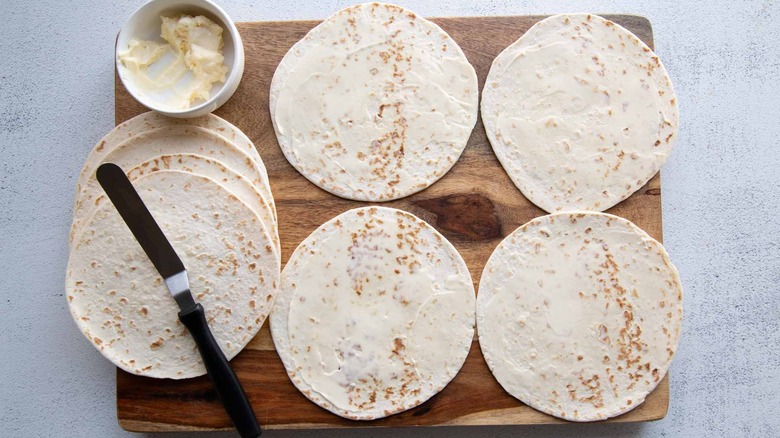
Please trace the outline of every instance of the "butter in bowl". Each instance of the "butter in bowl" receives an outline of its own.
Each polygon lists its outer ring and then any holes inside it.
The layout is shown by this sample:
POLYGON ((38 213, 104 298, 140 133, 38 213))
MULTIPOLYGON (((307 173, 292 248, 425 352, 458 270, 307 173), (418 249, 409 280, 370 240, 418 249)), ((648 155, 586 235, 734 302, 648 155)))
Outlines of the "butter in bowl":
POLYGON ((116 45, 116 67, 121 81, 130 94, 144 106, 167 116, 183 118, 196 117, 214 111, 227 101, 235 91, 242 77, 244 66, 243 44, 234 23, 220 7, 207 0, 191 0, 174 2, 162 0, 152 0, 136 10, 120 31, 116 45))

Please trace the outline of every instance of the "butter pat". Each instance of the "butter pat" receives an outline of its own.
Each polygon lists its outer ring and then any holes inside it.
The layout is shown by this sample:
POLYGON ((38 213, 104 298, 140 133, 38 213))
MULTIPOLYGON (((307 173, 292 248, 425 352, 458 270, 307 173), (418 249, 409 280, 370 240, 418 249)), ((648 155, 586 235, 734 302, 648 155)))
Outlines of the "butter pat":
POLYGON ((209 98, 210 91, 214 83, 224 82, 228 69, 224 64, 222 28, 206 17, 181 15, 177 17, 162 17, 161 36, 165 43, 132 39, 128 44, 127 49, 119 53, 119 60, 126 67, 136 92, 153 101, 166 110, 176 110, 187 109, 209 98))

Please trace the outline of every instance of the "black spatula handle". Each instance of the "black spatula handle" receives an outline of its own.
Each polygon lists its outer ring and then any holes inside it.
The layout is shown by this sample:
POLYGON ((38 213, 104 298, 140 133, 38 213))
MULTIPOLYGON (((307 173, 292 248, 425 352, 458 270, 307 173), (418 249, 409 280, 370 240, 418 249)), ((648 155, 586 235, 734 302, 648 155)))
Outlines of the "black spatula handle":
POLYGON ((220 399, 238 432, 244 438, 253 438, 261 435, 261 430, 254 413, 243 389, 232 368, 212 334, 208 326, 204 309, 199 302, 193 309, 186 312, 182 311, 178 315, 180 320, 187 328, 196 342, 209 376, 220 399))

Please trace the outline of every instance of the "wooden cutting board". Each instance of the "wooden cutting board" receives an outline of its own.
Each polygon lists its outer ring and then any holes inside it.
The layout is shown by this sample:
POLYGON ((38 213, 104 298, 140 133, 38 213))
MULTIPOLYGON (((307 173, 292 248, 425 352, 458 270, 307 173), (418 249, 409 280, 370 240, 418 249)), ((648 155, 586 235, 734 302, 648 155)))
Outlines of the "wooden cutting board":
MULTIPOLYGON (((476 337, 463 369, 442 392, 418 407, 384 419, 368 422, 356 422, 343 419, 315 405, 298 392, 290 381, 276 352, 266 323, 258 335, 232 362, 263 427, 267 429, 530 424, 559 423, 563 421, 531 409, 504 392, 492 375, 483 359, 476 337)), ((278 146, 268 112, 268 97, 270 82, 276 66, 289 48, 319 22, 315 21, 238 23, 245 47, 246 64, 243 78, 235 96, 215 113, 236 125, 252 139, 266 164, 278 212, 283 264, 302 240, 325 221, 346 210, 367 204, 341 199, 318 188, 299 174, 287 162, 278 146)), ((442 179, 426 190, 386 205, 409 211, 432 224, 456 246, 469 267, 476 289, 485 263, 501 239, 526 222, 545 213, 526 200, 511 182, 494 155, 479 120, 459 161, 442 179)), ((117 369, 117 412, 120 425, 129 431, 175 431, 216 430, 232 427, 206 377, 177 381, 139 377, 117 369)), ((494 57, 544 16, 433 18, 461 47, 477 71, 480 91, 494 57)), ((609 212, 629 219, 660 241, 662 237, 660 176, 656 176, 647 185, 609 212)), ((630 422, 656 420, 665 417, 669 400, 669 385, 667 376, 641 406, 609 422, 630 422)), ((115 107, 117 124, 145 111, 126 91, 116 77, 115 107)), ((607 17, 629 29, 652 48, 653 42, 651 25, 645 17, 616 15, 607 17)))

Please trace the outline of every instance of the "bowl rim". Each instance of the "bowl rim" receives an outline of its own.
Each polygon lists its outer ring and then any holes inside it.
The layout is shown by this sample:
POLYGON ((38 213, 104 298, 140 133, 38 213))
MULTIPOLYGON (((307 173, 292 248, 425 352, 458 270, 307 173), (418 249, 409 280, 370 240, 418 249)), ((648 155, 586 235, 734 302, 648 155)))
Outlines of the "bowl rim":
POLYGON ((230 95, 220 105, 216 102, 226 93, 233 94, 238 85, 232 86, 233 82, 240 81, 243 74, 244 55, 242 39, 234 22, 222 8, 211 0, 189 0, 181 1, 159 0, 149 0, 137 8, 129 16, 120 29, 115 40, 115 68, 124 87, 133 98, 144 106, 158 113, 174 117, 180 117, 198 113, 211 113, 228 100, 230 95), (189 108, 176 110, 162 109, 153 101, 140 97, 135 91, 133 86, 126 83, 125 78, 121 73, 121 62, 119 58, 119 41, 123 32, 129 31, 126 27, 140 12, 151 5, 160 2, 168 3, 171 7, 179 6, 197 6, 198 3, 207 5, 214 9, 214 14, 221 22, 230 35, 233 43, 234 60, 228 75, 218 91, 204 101, 195 106, 189 108), (208 107, 212 107, 204 112, 208 107))

